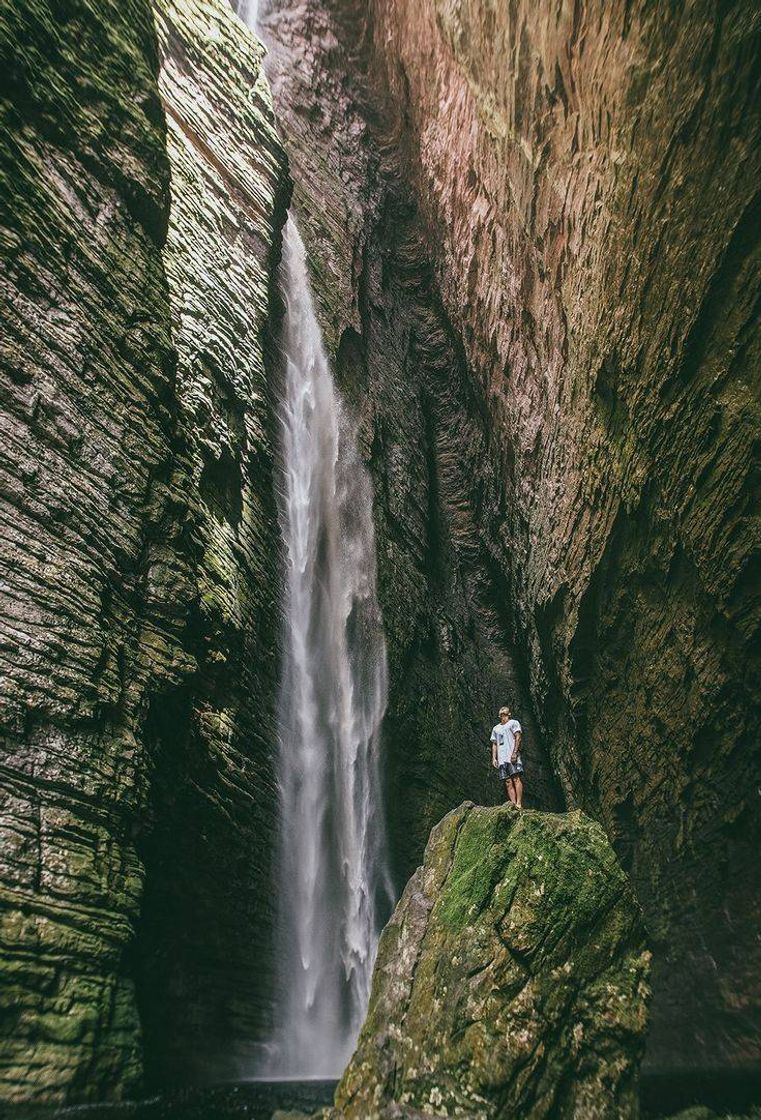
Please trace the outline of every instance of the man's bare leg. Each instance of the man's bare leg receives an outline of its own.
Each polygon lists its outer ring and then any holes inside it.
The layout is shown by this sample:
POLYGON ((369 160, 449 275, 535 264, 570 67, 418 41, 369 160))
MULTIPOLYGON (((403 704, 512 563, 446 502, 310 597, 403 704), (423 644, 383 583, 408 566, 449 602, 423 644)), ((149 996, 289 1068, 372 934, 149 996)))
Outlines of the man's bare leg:
POLYGON ((516 795, 515 790, 513 784, 513 779, 509 778, 505 780, 505 786, 509 802, 515 805, 516 801, 516 795))
POLYGON ((522 809, 523 791, 523 785, 521 777, 516 775, 512 780, 514 785, 515 793, 515 797, 514 799, 518 809, 522 809))

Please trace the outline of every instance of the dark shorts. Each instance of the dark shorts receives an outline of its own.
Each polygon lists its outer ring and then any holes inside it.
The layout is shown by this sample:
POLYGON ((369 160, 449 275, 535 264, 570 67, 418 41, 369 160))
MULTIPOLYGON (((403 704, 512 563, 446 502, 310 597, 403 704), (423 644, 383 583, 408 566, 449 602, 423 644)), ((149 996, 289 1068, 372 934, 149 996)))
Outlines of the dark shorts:
POLYGON ((515 765, 509 762, 503 763, 499 765, 499 774, 500 780, 504 781, 512 777, 524 774, 524 769, 520 755, 515 765))

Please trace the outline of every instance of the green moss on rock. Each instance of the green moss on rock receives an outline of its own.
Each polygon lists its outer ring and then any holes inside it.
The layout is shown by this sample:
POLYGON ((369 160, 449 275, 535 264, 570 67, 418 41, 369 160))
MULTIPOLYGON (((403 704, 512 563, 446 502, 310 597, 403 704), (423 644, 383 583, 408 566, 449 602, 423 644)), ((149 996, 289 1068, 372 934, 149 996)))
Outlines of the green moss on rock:
POLYGON ((618 1118, 637 1115, 637 1069, 643 1052, 647 1017, 649 961, 639 909, 602 828, 578 812, 566 816, 515 810, 511 807, 475 808, 467 802, 443 820, 431 834, 423 867, 412 877, 380 944, 369 1011, 356 1052, 337 1090, 336 1108, 348 1120, 396 1114, 483 1117, 571 1117, 618 1118))

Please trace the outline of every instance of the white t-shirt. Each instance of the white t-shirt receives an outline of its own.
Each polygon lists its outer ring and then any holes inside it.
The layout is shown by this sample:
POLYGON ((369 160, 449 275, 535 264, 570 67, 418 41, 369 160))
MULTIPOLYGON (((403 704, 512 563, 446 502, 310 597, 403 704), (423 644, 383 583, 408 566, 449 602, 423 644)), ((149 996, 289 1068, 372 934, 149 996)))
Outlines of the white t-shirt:
POLYGON ((522 731, 520 723, 515 719, 509 719, 505 724, 499 723, 494 727, 491 736, 491 742, 496 742, 498 762, 500 764, 511 761, 513 752, 515 748, 515 734, 522 731))

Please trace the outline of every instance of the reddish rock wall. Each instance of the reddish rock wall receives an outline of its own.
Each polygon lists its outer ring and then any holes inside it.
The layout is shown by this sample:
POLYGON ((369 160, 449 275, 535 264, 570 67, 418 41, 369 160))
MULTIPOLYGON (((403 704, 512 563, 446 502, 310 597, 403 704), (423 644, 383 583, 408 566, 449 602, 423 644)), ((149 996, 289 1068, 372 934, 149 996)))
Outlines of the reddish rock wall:
MULTIPOLYGON (((758 1062, 758 903, 759 563, 758 242, 759 120, 757 15, 746 6, 529 3, 476 0, 376 0, 368 6, 280 1, 270 18, 276 33, 299 58, 296 95, 283 108, 317 254, 332 262, 322 286, 361 320, 364 304, 347 302, 371 256, 388 292, 394 252, 374 252, 361 215, 379 204, 385 170, 396 168, 396 187, 386 194, 392 226, 406 197, 412 202, 419 250, 434 266, 431 283, 456 343, 486 449, 470 461, 458 509, 474 513, 483 541, 498 541, 506 578, 498 587, 502 641, 513 626, 529 668, 532 701, 567 799, 601 819, 634 879, 656 951, 650 1060, 661 1065, 739 1066, 758 1062)), ((426 439, 422 416, 404 404, 397 450, 383 462, 380 477, 394 478, 394 459, 426 439)), ((419 371, 415 357, 399 366, 393 382, 409 386, 419 371)), ((461 381, 447 362, 442 375, 451 402, 461 381)), ((467 445, 475 447, 458 405, 452 415, 467 445)), ((380 381, 360 381, 361 408, 380 381)), ((403 323, 408 298, 387 317, 403 323)), ((412 798, 426 804, 422 780, 412 798)), ((469 665, 457 687, 473 680, 469 665)))
POLYGON ((663 1065, 740 1065, 759 1061, 758 941, 759 610, 759 206, 758 23, 748 6, 530 3, 492 4, 483 0, 376 0, 367 27, 371 80, 397 114, 393 127, 438 255, 437 273, 447 311, 459 330, 503 459, 513 605, 531 665, 532 695, 568 799, 602 820, 635 881, 656 950, 651 1061, 663 1065))

